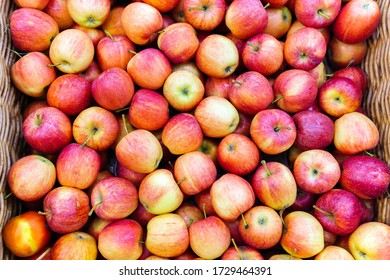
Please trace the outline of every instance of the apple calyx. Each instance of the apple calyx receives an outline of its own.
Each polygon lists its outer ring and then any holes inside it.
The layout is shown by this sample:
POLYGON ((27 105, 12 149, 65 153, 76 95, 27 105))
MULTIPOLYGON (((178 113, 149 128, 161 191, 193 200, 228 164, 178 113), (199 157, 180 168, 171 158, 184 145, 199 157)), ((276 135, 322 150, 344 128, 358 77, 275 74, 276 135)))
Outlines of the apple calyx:
POLYGON ((323 214, 333 218, 334 216, 332 213, 324 210, 315 205, 313 205, 313 208, 323 214))
POLYGON ((235 240, 234 239, 233 237, 231 240, 233 245, 239 256, 239 259, 242 260, 244 259, 242 255, 242 252, 241 252, 236 244, 235 240))
POLYGON ((101 201, 99 202, 94 205, 93 206, 88 213, 88 216, 91 216, 93 213, 97 206, 101 205, 103 202, 104 201, 101 201))
POLYGON ((252 49, 252 51, 257 52, 259 51, 259 46, 257 45, 252 44, 251 42, 247 42, 247 45, 251 47, 252 49))
POLYGON ((272 173, 269 169, 265 160, 261 160, 261 164, 262 164, 267 174, 267 176, 271 176, 272 174, 272 173))
POLYGON ((42 124, 42 118, 41 114, 37 114, 36 117, 36 125, 39 126, 42 124))
POLYGON ((241 217, 243 221, 244 227, 246 229, 250 228, 249 227, 248 223, 247 223, 245 218, 243 214, 244 213, 241 213, 241 217))
POLYGON ((317 14, 318 14, 328 20, 332 19, 327 15, 326 15, 322 9, 318 9, 320 10, 317 10, 317 14))

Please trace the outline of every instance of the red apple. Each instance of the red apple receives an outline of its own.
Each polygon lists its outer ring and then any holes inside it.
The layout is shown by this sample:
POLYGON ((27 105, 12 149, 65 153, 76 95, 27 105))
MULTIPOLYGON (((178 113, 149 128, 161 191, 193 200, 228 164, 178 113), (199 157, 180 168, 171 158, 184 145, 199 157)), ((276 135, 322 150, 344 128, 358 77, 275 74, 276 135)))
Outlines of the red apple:
POLYGON ((95 50, 100 40, 104 38, 106 36, 104 31, 98 28, 91 28, 80 25, 76 23, 70 28, 80 30, 86 33, 90 38, 94 46, 95 50))
POLYGON ((91 82, 92 82, 100 75, 102 71, 101 71, 100 67, 95 59, 93 59, 89 66, 88 66, 86 70, 82 71, 77 74, 83 77, 87 80, 91 82))
POLYGON ((342 4, 340 0, 314 0, 316 1, 308 0, 295 0, 295 7, 294 11, 297 18, 300 22, 306 26, 316 28, 321 28, 326 27, 331 25, 338 15, 341 8, 342 4))
POLYGON ((273 36, 274 38, 279 39, 286 35, 292 23, 292 13, 289 9, 289 8, 283 5, 284 6, 276 7, 267 7, 266 10, 268 17, 268 21, 263 33, 265 33, 273 36))
POLYGON ((232 81, 237 77, 233 74, 225 78, 216 78, 209 76, 207 76, 204 83, 205 91, 205 96, 220 96, 225 98, 228 99, 230 89, 233 85, 232 81))
POLYGON ((321 252, 316 255, 314 259, 317 260, 355 260, 353 256, 345 249, 341 247, 333 245, 329 245, 324 248, 321 252))
POLYGON ((195 203, 188 201, 184 201, 175 211, 174 213, 179 214, 184 220, 188 228, 192 223, 193 223, 198 221, 204 218, 204 215, 201 210, 197 207, 195 203))
POLYGON ((50 252, 52 260, 96 260, 98 256, 97 240, 93 236, 88 233, 81 231, 76 231, 61 235, 54 243, 50 252))
POLYGON ((345 68, 339 69, 334 72, 333 73, 333 77, 343 77, 348 78, 355 82, 361 90, 362 94, 364 95, 367 89, 368 82, 368 78, 367 74, 361 67, 357 66, 350 66, 345 68))
POLYGON ((126 35, 123 27, 121 21, 121 17, 122 13, 125 8, 125 6, 119 5, 120 6, 115 6, 111 7, 110 12, 108 16, 104 22, 101 27, 102 29, 113 36, 116 35, 126 35))
POLYGON ((229 247, 221 257, 221 260, 264 260, 264 258, 260 252, 254 248, 250 247, 251 246, 241 245, 243 246, 239 246, 235 247, 236 246, 229 247))
POLYGON ((46 6, 48 4, 49 0, 13 0, 14 4, 19 8, 34 8, 39 10, 43 10, 46 6))
POLYGON ((208 216, 217 216, 217 215, 212 205, 211 200, 210 192, 210 188, 208 188, 194 195, 194 200, 199 209, 204 213, 205 213, 206 218, 208 216))
POLYGON ((101 26, 108 16, 111 8, 110 0, 68 0, 67 5, 68 11, 73 20, 78 24, 85 27, 90 28, 95 28, 101 26))
POLYGON ((269 5, 269 7, 281 7, 289 4, 289 2, 292 2, 296 0, 261 0, 261 2, 265 5, 269 5))
POLYGON ((183 4, 183 11, 185 20, 190 24, 196 29, 200 30, 211 31, 218 27, 223 21, 225 16, 226 8, 226 2, 222 0, 184 0, 182 6, 183 4))
POLYGON ((376 203, 375 199, 365 199, 359 198, 360 204, 360 209, 361 217, 360 221, 361 225, 363 223, 374 221, 375 217, 376 203))
POLYGON ((143 0, 143 2, 153 6, 157 9, 162 13, 166 13, 170 11, 178 4, 178 0, 143 0))
POLYGON ((328 58, 332 66, 337 69, 341 69, 350 66, 359 66, 365 57, 367 53, 368 49, 368 44, 366 40, 352 44, 353 43, 345 43, 339 40, 334 36, 332 36, 328 45, 328 58))
POLYGON ((138 205, 136 209, 132 212, 129 217, 137 221, 141 226, 146 227, 148 222, 154 217, 158 215, 156 215, 151 213, 146 209, 142 203, 138 203, 138 205))
POLYGON ((49 0, 43 11, 53 18, 57 23, 60 31, 67 29, 72 27, 75 23, 69 13, 67 6, 67 0, 49 0))
POLYGON ((97 216, 96 216, 92 218, 87 228, 87 233, 94 237, 97 242, 98 238, 98 237, 101 232, 106 226, 112 222, 113 221, 108 221, 100 218, 97 216))
POLYGON ((306 191, 297 186, 297 194, 296 198, 294 202, 288 209, 290 211, 311 211, 313 206, 315 203, 318 197, 318 195, 306 191))
POLYGON ((182 63, 172 65, 172 71, 183 70, 187 70, 191 72, 197 76, 202 82, 203 83, 205 82, 205 78, 204 74, 200 71, 196 64, 194 60, 189 60, 189 61, 182 63))
POLYGON ((27 103, 23 111, 22 118, 23 122, 28 116, 28 115, 34 112, 38 109, 44 107, 48 107, 49 105, 48 106, 47 100, 43 99, 44 100, 34 100, 30 102, 27 103))
MULTIPOLYGON (((293 21, 288 31, 287 32, 286 37, 290 36, 290 35, 296 31, 305 27, 307 27, 300 22, 301 21, 296 20, 294 21, 293 21)), ((321 33, 323 35, 326 42, 328 44, 331 38, 331 34, 328 26, 323 28, 317 28, 321 33)), ((294 0, 289 0, 292 1, 296 1, 294 0)))

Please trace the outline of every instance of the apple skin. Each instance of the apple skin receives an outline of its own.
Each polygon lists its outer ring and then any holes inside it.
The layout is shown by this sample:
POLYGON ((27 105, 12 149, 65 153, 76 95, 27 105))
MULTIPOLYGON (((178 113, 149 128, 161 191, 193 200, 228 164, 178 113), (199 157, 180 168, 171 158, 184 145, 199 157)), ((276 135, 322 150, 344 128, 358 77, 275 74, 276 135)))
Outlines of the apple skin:
POLYGON ((66 146, 72 142, 72 124, 68 116, 66 115, 60 110, 54 107, 44 107, 39 109, 38 109, 29 115, 24 121, 22 125, 22 133, 28 145, 34 149, 44 154, 57 154, 66 146))
POLYGON ((47 4, 43 10, 46 13, 50 16, 57 22, 59 30, 61 31, 72 27, 75 23, 71 17, 67 8, 67 0, 49 0, 47 4))
MULTIPOLYGON (((287 32, 286 36, 289 36, 296 31, 305 27, 307 27, 300 22, 301 21, 296 20, 294 21, 293 21, 288 31, 287 32)), ((327 46, 332 36, 328 27, 323 27, 325 28, 318 28, 318 29, 324 37, 327 44, 327 46)), ((296 0, 291 0, 294 1, 296 0)))
POLYGON ((93 82, 100 74, 102 72, 98 63, 94 58, 86 70, 82 71, 77 74, 83 77, 90 82, 93 82))
POLYGON ((197 76, 201 81, 203 83, 205 83, 205 76, 199 69, 196 64, 194 60, 193 59, 186 62, 172 65, 172 71, 182 70, 186 70, 191 72, 197 76))
POLYGON ((301 0, 296 0, 295 5, 295 14, 297 18, 300 22, 306 26, 316 28, 323 28, 329 26, 333 23, 337 16, 341 8, 342 4, 341 0, 317 0, 313 1, 301 0))
POLYGON ((318 195, 308 192, 302 189, 298 186, 297 187, 297 194, 296 199, 293 204, 289 207, 289 211, 308 211, 312 210, 312 207, 315 203, 318 197, 318 195))
POLYGON ((141 255, 144 247, 142 242, 143 234, 143 229, 141 225, 136 221, 132 219, 127 218, 112 222, 103 229, 99 235, 98 240, 98 248, 99 252, 105 259, 110 260, 137 260, 141 255))
POLYGON ((266 11, 268 16, 268 21, 263 33, 265 33, 273 36, 274 38, 279 39, 286 35, 292 23, 292 14, 288 7, 284 6, 276 7, 267 7, 266 11))
POLYGON ((390 226, 386 224, 373 221, 375 222, 369 222, 362 224, 349 236, 348 243, 351 253, 355 259, 360 260, 390 260, 390 226))
POLYGON ((157 9, 162 13, 166 13, 170 11, 178 4, 178 0, 145 0, 143 2, 153 6, 157 9))
POLYGON ((204 218, 204 215, 201 210, 197 207, 195 203, 191 201, 183 201, 183 203, 173 212, 176 214, 180 215, 184 220, 188 228, 191 224, 204 218))
POLYGON ((165 213, 152 218, 148 223, 147 226, 145 244, 146 248, 153 254, 158 256, 167 258, 176 257, 182 254, 186 251, 189 246, 189 235, 186 223, 184 219, 179 214, 171 213, 165 213))
POLYGON ((359 198, 360 204, 361 214, 361 218, 360 222, 362 225, 362 223, 374 221, 375 217, 375 199, 363 199, 359 198))
POLYGON ((10 77, 13 84, 19 91, 28 96, 34 97, 42 97, 45 92, 45 88, 47 87, 56 79, 57 75, 54 67, 48 66, 52 63, 48 56, 41 52, 30 52, 25 55, 12 64, 10 73, 10 77))
POLYGON ((351 66, 337 70, 333 73, 333 77, 343 77, 348 78, 355 82, 359 87, 360 88, 363 95, 365 94, 367 89, 368 83, 368 78, 367 74, 361 67, 357 66, 351 66))
POLYGON ((138 205, 134 212, 131 213, 133 214, 130 214, 129 218, 133 219, 139 223, 142 227, 146 227, 148 222, 154 217, 158 215, 156 215, 151 213, 141 204, 143 203, 138 203, 138 205))
POLYGON ((34 8, 38 10, 43 10, 46 6, 48 4, 49 0, 37 0, 33 1, 29 0, 15 0, 13 1, 18 8, 34 8))
POLYGON ((96 48, 101 39, 102 39, 106 36, 103 30, 102 30, 98 28, 89 28, 76 23, 70 28, 80 30, 84 32, 88 35, 92 42, 96 52, 96 48))
POLYGON ((228 99, 229 93, 230 90, 233 84, 232 82, 236 77, 237 76, 233 74, 225 78, 216 78, 209 76, 207 76, 204 82, 205 92, 205 96, 220 96, 224 98, 228 99))
POLYGON ((96 260, 98 255, 97 240, 93 236, 88 233, 81 231, 74 231, 76 232, 67 233, 60 236, 54 243, 50 252, 52 260, 96 260))
POLYGON ((339 40, 348 44, 352 44, 357 43, 363 41, 367 39, 374 33, 380 22, 380 8, 377 2, 370 0, 351 1, 345 4, 341 9, 333 24, 332 30, 335 37, 339 40), (361 22, 361 24, 357 25, 356 22, 361 22))
POLYGON ((332 36, 328 45, 327 53, 327 57, 330 63, 336 70, 345 68, 351 66, 359 66, 365 57, 368 51, 368 45, 367 40, 352 44, 345 43, 339 40, 334 36, 332 36))
POLYGON ((49 106, 47 102, 48 101, 44 99, 42 100, 34 100, 28 103, 24 109, 22 115, 22 120, 24 121, 28 116, 28 115, 32 113, 36 110, 43 107, 47 107, 49 106))
POLYGON ((48 246, 52 239, 53 233, 48 227, 44 216, 35 211, 26 211, 9 219, 4 225, 2 232, 2 237, 4 244, 15 256, 23 258, 32 256, 48 246))
POLYGON ((354 155, 344 160, 341 166, 342 170, 341 174, 340 183, 341 187, 353 193, 363 199, 372 199, 377 198, 384 194, 386 191, 390 182, 390 170, 386 163, 381 159, 366 155, 354 155))
POLYGON ((110 0, 68 0, 67 5, 68 11, 73 20, 78 24, 85 27, 90 28, 95 28, 101 26, 108 16, 111 8, 110 0))
POLYGON ((321 62, 321 63, 311 70, 309 72, 315 80, 317 83, 317 87, 319 88, 328 78, 327 74, 327 70, 324 62, 321 62))
POLYGON ((46 218, 46 221, 50 229, 56 233, 63 234, 80 230, 87 223, 89 218, 88 213, 90 210, 89 197, 85 192, 78 188, 65 186, 58 186, 50 191, 45 197, 43 203, 43 212, 38 212, 46 218))
POLYGON ((56 182, 56 167, 52 162, 43 156, 35 155, 27 155, 20 158, 15 162, 13 163, 8 171, 7 178, 7 182, 10 189, 14 196, 23 201, 36 201, 43 198, 54 186, 56 182))
POLYGON ((91 219, 86 230, 87 233, 94 237, 97 242, 98 238, 98 237, 101 232, 106 226, 112 222, 112 221, 103 220, 97 216, 96 216, 92 218, 91 219))
POLYGON ((117 6, 111 7, 111 8, 110 12, 107 18, 101 26, 103 30, 104 30, 113 36, 118 35, 126 35, 123 27, 121 21, 121 17, 122 13, 125 8, 125 6, 119 5, 121 6, 117 6))
POLYGON ((314 260, 355 260, 353 256, 345 249, 341 247, 333 245, 330 245, 325 247, 322 251, 315 256, 314 260))
POLYGON ((222 0, 184 0, 182 3, 183 7, 184 19, 196 29, 204 31, 209 31, 213 30, 219 26, 224 20, 226 9, 226 2, 222 0))
POLYGON ((220 258, 222 260, 264 260, 264 258, 259 251, 249 246, 241 245, 243 246, 237 246, 237 248, 233 246, 228 248, 225 252, 220 258))
POLYGON ((11 13, 9 25, 11 38, 13 46, 18 50, 22 52, 35 52, 33 51, 42 52, 48 50, 52 41, 59 33, 59 28, 57 23, 51 16, 40 10, 33 8, 18 8, 11 13))
POLYGON ((320 195, 314 206, 314 214, 325 230, 337 235, 344 235, 352 233, 359 225, 361 217, 360 214, 360 205, 358 197, 353 193, 343 189, 333 189, 320 195))

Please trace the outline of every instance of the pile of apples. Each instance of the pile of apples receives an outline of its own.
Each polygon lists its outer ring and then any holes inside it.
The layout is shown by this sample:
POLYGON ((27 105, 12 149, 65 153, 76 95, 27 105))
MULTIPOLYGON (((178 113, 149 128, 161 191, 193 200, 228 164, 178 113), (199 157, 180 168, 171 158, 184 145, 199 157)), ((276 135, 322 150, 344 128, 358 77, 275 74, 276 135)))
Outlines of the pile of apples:
POLYGON ((4 243, 17 258, 26 259, 303 259, 390 259, 390 225, 375 221, 375 200, 386 193, 390 180, 390 171, 387 163, 371 153, 379 142, 379 130, 361 107, 369 84, 366 73, 359 66, 367 51, 367 42, 380 23, 380 8, 374 0, 154 0, 132 1, 86 0, 14 0, 17 7, 10 16, 10 32, 13 44, 20 57, 12 66, 10 73, 13 85, 30 100, 23 113, 22 133, 27 145, 26 154, 12 165, 8 174, 9 195, 21 201, 25 211, 7 222, 2 232, 4 243))

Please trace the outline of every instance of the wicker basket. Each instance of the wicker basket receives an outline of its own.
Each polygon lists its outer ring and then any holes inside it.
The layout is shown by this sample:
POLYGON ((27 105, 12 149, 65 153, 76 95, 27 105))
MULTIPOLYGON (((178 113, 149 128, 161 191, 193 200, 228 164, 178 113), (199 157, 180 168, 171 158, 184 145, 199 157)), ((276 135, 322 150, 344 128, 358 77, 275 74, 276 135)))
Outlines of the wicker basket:
MULTIPOLYGON (((12 48, 8 26, 10 13, 15 8, 12 0, 0 1, 0 50, 1 54, 0 59, 0 260, 13 259, 12 255, 3 244, 1 233, 3 227, 8 220, 22 211, 20 203, 11 196, 8 200, 3 199, 7 193, 6 178, 7 172, 11 165, 22 155, 24 148, 24 142, 21 135, 22 111, 23 107, 26 103, 26 98, 15 90, 10 80, 10 68, 17 56, 12 52, 12 48)), ((368 76, 369 87, 363 102, 364 109, 379 128, 380 134, 380 143, 374 151, 376 155, 384 160, 390 165, 390 94, 390 50, 390 2, 386 0, 377 0, 381 10, 381 23, 377 30, 368 43, 369 48, 367 55, 361 65, 368 76)), ((390 225, 390 193, 377 199, 375 220, 379 221, 390 225)))

